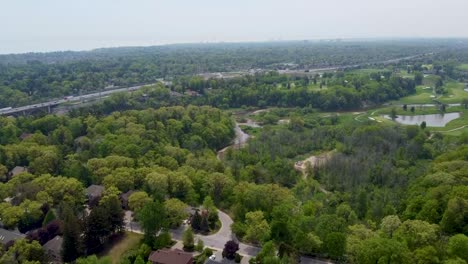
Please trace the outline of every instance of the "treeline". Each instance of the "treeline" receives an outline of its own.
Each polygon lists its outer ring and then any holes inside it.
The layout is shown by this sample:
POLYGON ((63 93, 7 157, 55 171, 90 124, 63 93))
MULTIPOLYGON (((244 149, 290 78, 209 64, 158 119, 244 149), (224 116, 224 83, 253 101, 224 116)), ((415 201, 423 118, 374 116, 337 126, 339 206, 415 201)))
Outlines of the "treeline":
POLYGON ((175 45, 140 48, 127 48, 101 49, 85 52, 32 53, 0 56, 0 107, 18 106, 53 98, 60 98, 64 96, 84 94, 113 86, 127 86, 137 84, 154 82, 159 78, 198 74, 202 73, 253 69, 257 68, 266 69, 298 68, 302 69, 341 65, 350 65, 367 62, 375 62, 429 52, 439 48, 433 42, 426 43, 414 41, 403 41, 398 43, 378 42, 347 42, 339 43, 299 42, 224 44, 175 45))
POLYGON ((193 103, 213 105, 222 108, 237 108, 245 106, 265 107, 269 106, 286 107, 304 107, 309 106, 327 111, 356 109, 366 106, 378 104, 391 100, 396 100, 402 97, 415 93, 415 80, 393 76, 391 72, 376 73, 370 76, 366 75, 338 73, 328 73, 321 76, 307 77, 290 77, 273 72, 270 73, 226 80, 213 80, 201 81, 195 77, 187 81, 174 82, 174 89, 194 90, 203 95, 193 99, 193 103))

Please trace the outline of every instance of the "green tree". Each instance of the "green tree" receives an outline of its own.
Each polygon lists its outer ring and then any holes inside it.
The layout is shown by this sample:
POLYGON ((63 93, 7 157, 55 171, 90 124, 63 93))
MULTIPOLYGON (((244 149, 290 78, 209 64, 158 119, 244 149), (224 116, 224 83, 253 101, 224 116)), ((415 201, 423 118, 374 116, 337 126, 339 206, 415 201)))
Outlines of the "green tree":
POLYGON ((362 245, 357 255, 357 263, 363 264, 386 263, 395 264, 399 264, 412 263, 410 259, 410 253, 403 243, 401 243, 392 239, 389 239, 377 237, 373 237, 365 240, 362 245))
POLYGON ((270 236, 270 227, 268 223, 265 219, 262 211, 256 211, 254 212, 250 212, 245 215, 247 228, 246 233, 244 237, 245 240, 256 243, 261 243, 268 240, 270 236))
POLYGON ((80 256, 82 252, 82 242, 80 224, 78 218, 74 214, 70 207, 66 206, 63 213, 63 241, 61 253, 63 261, 68 262, 72 262, 80 256))
POLYGON ((382 220, 380 229, 381 231, 386 237, 391 238, 392 238, 394 233, 398 228, 401 224, 401 222, 398 216, 396 215, 391 215, 383 218, 382 220))
POLYGON ((187 219, 188 215, 187 211, 188 205, 176 198, 167 199, 164 203, 165 210, 169 226, 174 228, 179 226, 182 224, 183 220, 187 219))
POLYGON ((397 118, 397 112, 395 108, 392 108, 391 111, 390 116, 392 120, 393 118, 393 120, 397 118))
POLYGON ((200 238, 197 240, 196 251, 201 252, 204 250, 204 244, 203 240, 201 240, 200 238))
POLYGON ((324 240, 323 243, 323 247, 324 245, 326 251, 330 257, 337 259, 343 257, 344 254, 346 250, 346 235, 343 233, 337 232, 333 232, 326 235, 324 240))
POLYGON ((467 262, 468 262, 468 238, 466 235, 462 234, 458 234, 450 238, 447 246, 447 250, 448 254, 452 257, 458 257, 462 259, 467 262))
POLYGON ((425 121, 423 121, 420 125, 421 129, 425 129, 427 125, 425 121))
POLYGON ((145 233, 144 238, 145 243, 149 245, 153 245, 154 240, 158 232, 163 228, 167 226, 167 222, 166 215, 164 207, 161 203, 157 201, 152 202, 148 203, 137 213, 138 219, 141 225, 141 226, 145 233))
POLYGON ((143 208, 145 204, 149 203, 152 199, 150 198, 146 192, 142 191, 138 191, 131 194, 128 199, 128 204, 130 209, 136 212, 143 208))
POLYGON ((15 263, 41 263, 45 261, 44 256, 44 252, 40 244, 36 241, 29 241, 26 239, 19 239, 21 240, 16 240, 14 244, 0 257, 0 263, 4 264, 15 263))
POLYGON ((441 228, 446 232, 450 234, 461 233, 466 232, 468 225, 466 221, 468 218, 468 202, 460 197, 454 197, 448 201, 447 208, 444 213, 442 219, 440 223, 441 228))
POLYGON ((185 251, 193 251, 195 246, 194 241, 194 236, 193 232, 191 228, 187 228, 184 232, 183 237, 183 246, 185 251))
POLYGON ((418 85, 422 85, 423 79, 424 77, 422 73, 420 72, 415 72, 415 78, 414 76, 415 84, 418 85))

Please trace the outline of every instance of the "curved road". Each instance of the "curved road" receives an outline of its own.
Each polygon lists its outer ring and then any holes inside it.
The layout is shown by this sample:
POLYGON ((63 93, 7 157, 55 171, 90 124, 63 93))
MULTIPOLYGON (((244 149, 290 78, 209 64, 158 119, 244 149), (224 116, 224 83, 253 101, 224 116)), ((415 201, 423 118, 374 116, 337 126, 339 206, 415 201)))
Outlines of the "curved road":
MULTIPOLYGON (((245 244, 238 241, 238 240, 231 230, 231 226, 233 222, 229 215, 219 210, 218 211, 219 219, 221 223, 221 227, 217 233, 210 235, 206 236, 202 235, 195 235, 195 241, 200 238, 204 243, 204 245, 217 250, 222 251, 226 242, 230 240, 234 240, 239 242, 239 254, 250 257, 254 257, 260 252, 261 248, 245 244)), ((132 222, 133 218, 130 211, 126 211, 125 216, 125 226, 128 231, 143 234, 142 230, 139 227, 138 223, 132 222)), ((170 232, 173 239, 178 241, 182 241, 183 233, 187 227, 187 225, 183 225, 177 229, 171 229, 170 232)), ((333 262, 331 262, 314 258, 306 257, 301 257, 301 264, 328 264, 333 262)))

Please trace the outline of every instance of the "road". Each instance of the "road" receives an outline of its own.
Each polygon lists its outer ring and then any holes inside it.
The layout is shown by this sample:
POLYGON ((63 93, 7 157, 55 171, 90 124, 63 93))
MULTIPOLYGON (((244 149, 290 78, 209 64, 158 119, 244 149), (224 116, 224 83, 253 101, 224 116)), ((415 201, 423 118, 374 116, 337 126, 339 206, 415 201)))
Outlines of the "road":
MULTIPOLYGON (((39 108, 50 107, 69 102, 79 102, 83 100, 89 100, 95 98, 106 97, 113 93, 131 91, 137 90, 144 86, 140 85, 139 86, 135 86, 102 91, 79 96, 67 98, 58 99, 36 104, 33 104, 19 107, 6 110, 0 110, 0 115, 7 115, 39 108)), ((317 73, 342 69, 366 66, 376 64, 388 64, 397 63, 401 61, 415 58, 427 55, 426 53, 417 55, 393 59, 384 61, 376 62, 365 63, 343 66, 339 66, 316 69, 311 69, 306 72, 303 70, 278 70, 279 73, 286 74, 294 74, 299 73, 304 74, 304 73, 308 74, 317 73)), ((223 75, 229 75, 229 71, 224 73, 210 73, 212 78, 224 78, 223 75)), ((244 72, 240 71, 240 73, 251 74, 249 70, 244 72)))
MULTIPOLYGON (((205 236, 200 234, 195 235, 195 241, 200 238, 204 243, 204 245, 219 251, 222 251, 226 242, 232 240, 239 242, 239 253, 241 255, 249 257, 254 257, 260 252, 261 248, 242 243, 238 241, 238 240, 231 230, 231 226, 233 221, 229 215, 219 210, 218 209, 218 214, 221 224, 221 228, 214 234, 205 236)), ((125 211, 125 226, 127 231, 143 234, 143 232, 137 223, 133 222, 132 211, 125 211)), ((183 225, 177 229, 171 229, 170 232, 173 240, 182 241, 184 232, 188 226, 187 225, 183 225)), ((307 257, 301 257, 301 263, 310 264, 328 264, 333 262, 307 257)))
POLYGON ((144 86, 142 85, 136 86, 114 89, 110 90, 106 90, 94 93, 87 94, 79 96, 53 100, 46 102, 13 108, 12 109, 0 111, 0 115, 7 115, 39 108, 49 107, 54 106, 65 103, 72 102, 79 102, 83 100, 88 100, 96 98, 105 97, 110 95, 114 93, 132 91, 134 91, 139 89, 144 86))

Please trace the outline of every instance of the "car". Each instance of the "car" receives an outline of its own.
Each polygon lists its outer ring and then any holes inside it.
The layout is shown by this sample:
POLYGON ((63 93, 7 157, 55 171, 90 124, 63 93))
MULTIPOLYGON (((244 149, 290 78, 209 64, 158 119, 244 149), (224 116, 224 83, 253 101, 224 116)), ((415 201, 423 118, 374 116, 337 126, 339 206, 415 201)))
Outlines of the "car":
POLYGON ((216 255, 214 254, 210 256, 209 259, 211 260, 215 260, 216 259, 216 255))

